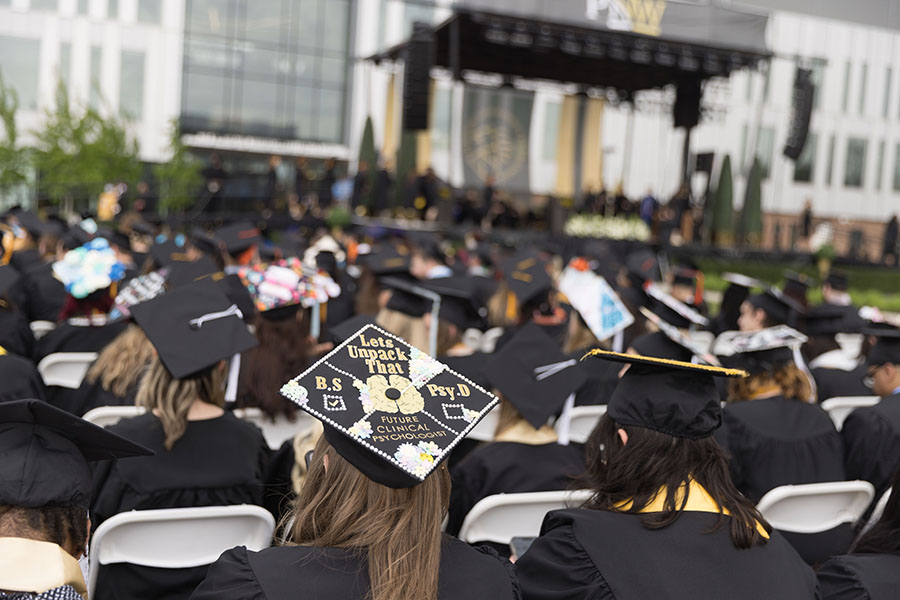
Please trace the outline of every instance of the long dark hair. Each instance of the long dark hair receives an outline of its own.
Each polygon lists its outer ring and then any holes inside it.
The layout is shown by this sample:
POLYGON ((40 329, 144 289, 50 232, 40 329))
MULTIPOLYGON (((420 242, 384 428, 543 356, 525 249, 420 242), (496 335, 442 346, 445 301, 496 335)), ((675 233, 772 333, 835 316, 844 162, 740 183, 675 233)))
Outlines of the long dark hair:
POLYGON ((860 537, 851 549, 851 553, 859 553, 900 554, 900 467, 894 471, 892 479, 892 490, 881 517, 869 530, 860 537))
POLYGON ((255 334, 260 344, 249 351, 243 358, 236 403, 237 407, 258 407, 267 415, 273 418, 280 415, 285 415, 292 420, 296 413, 296 405, 282 396, 279 391, 286 382, 302 372, 307 366, 310 348, 307 339, 309 332, 309 320, 306 313, 302 308, 299 312, 286 318, 275 320, 257 315, 255 322, 255 334))
MULTIPOLYGON (((687 493, 679 506, 676 494, 691 478, 705 488, 720 507, 730 513, 730 536, 735 547, 741 549, 766 544, 766 539, 756 527, 760 523, 768 533, 772 529, 752 503, 741 495, 732 482, 725 453, 713 438, 693 440, 673 437, 644 428, 621 426, 605 415, 589 437, 586 447, 588 469, 582 483, 595 494, 585 503, 584 508, 637 514, 654 500, 659 490, 664 487, 666 491, 663 512, 645 513, 641 518, 642 525, 650 529, 659 529, 672 524, 679 518, 687 500, 687 493), (627 445, 622 443, 617 433, 618 428, 624 429, 628 435, 627 445), (618 507, 630 500, 632 505, 625 511, 618 507)), ((721 511, 712 531, 716 531, 729 521, 721 511)))

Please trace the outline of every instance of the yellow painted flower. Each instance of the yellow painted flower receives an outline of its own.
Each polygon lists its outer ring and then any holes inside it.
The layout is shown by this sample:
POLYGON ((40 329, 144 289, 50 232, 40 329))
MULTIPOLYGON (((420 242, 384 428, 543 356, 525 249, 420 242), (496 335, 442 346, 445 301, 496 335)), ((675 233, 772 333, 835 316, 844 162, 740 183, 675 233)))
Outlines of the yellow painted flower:
POLYGON ((369 391, 369 396, 374 410, 389 413, 416 414, 424 408, 424 399, 418 390, 414 387, 409 379, 398 375, 390 375, 389 379, 382 375, 372 375, 365 381, 369 391))

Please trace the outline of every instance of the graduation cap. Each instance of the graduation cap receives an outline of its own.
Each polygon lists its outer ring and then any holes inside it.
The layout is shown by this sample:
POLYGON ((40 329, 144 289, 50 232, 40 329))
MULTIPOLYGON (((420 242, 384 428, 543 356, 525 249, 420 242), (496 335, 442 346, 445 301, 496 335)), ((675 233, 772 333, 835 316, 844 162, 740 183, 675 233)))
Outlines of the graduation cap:
POLYGON ((444 320, 456 326, 461 332, 467 329, 478 326, 487 315, 487 309, 476 299, 479 292, 477 278, 465 276, 453 276, 451 277, 434 279, 422 282, 422 287, 440 295, 439 319, 444 320))
POLYGON ((168 239, 154 244, 150 249, 150 254, 157 266, 162 267, 172 266, 174 263, 189 262, 189 258, 185 251, 186 249, 183 244, 179 244, 175 239, 168 239))
POLYGON ((791 271, 786 271, 784 275, 785 279, 783 287, 783 292, 788 295, 797 298, 805 298, 808 290, 812 283, 811 279, 804 274, 791 271))
POLYGON ((19 271, 14 267, 8 264, 0 266, 0 297, 4 296, 20 279, 19 271))
POLYGON ((130 317, 130 307, 155 298, 164 293, 166 284, 166 270, 164 269, 133 278, 120 290, 114 300, 114 305, 109 317, 114 320, 130 317))
POLYGON ((63 247, 68 250, 76 248, 88 242, 92 239, 92 234, 83 228, 80 223, 69 228, 67 232, 62 237, 63 247))
POLYGON ((865 326, 865 322, 856 309, 850 306, 844 306, 829 304, 824 304, 811 308, 805 316, 806 333, 811 336, 833 336, 840 333, 857 334, 861 333, 865 326))
POLYGON ((753 332, 728 331, 721 334, 714 343, 714 353, 721 356, 722 363, 732 367, 746 370, 753 374, 771 371, 794 361, 794 351, 808 340, 807 336, 792 328, 785 325, 780 325, 753 332))
POLYGON ((219 361, 250 349, 257 345, 256 339, 248 330, 239 307, 229 299, 222 288, 211 281, 198 281, 178 288, 152 300, 133 306, 130 310, 136 323, 142 328, 157 351, 160 359, 173 377, 180 379, 214 365, 219 361))
POLYGON ((692 286, 695 284, 699 271, 695 269, 691 269, 683 267, 678 267, 673 270, 673 285, 692 286))
POLYGON ((634 340, 631 345, 642 355, 679 360, 690 361, 695 357, 707 364, 714 366, 722 366, 717 358, 693 338, 683 332, 677 327, 645 307, 641 307, 640 310, 643 316, 656 326, 659 334, 665 337, 666 342, 657 337, 641 342, 640 339, 654 334, 646 334, 634 340), (644 349, 638 346, 644 344, 644 349))
POLYGON ((411 275, 403 276, 392 276, 384 277, 380 282, 383 287, 393 290, 391 296, 385 307, 416 318, 421 317, 428 311, 432 302, 421 294, 421 282, 411 275))
POLYGON ((553 339, 533 323, 528 323, 519 329, 507 343, 490 359, 485 368, 485 376, 534 428, 539 428, 546 424, 549 417, 560 412, 567 397, 577 391, 586 381, 584 373, 574 367, 578 362, 574 359, 568 359, 553 339))
POLYGON ((769 287, 762 293, 749 296, 746 301, 755 307, 764 310, 769 319, 777 324, 786 324, 791 321, 792 313, 803 314, 805 309, 794 300, 787 297, 779 290, 773 287, 769 287))
POLYGON ((310 307, 315 304, 321 304, 340 294, 340 288, 328 275, 305 267, 299 258, 293 258, 240 269, 237 275, 252 298, 256 308, 265 316, 286 318, 296 311, 284 312, 289 308, 310 307))
POLYGON ((831 286, 835 290, 845 292, 849 289, 849 276, 845 273, 837 271, 830 271, 824 282, 831 286))
POLYGON ((767 284, 760 280, 752 277, 737 273, 726 272, 721 275, 722 279, 733 285, 747 289, 751 289, 756 288, 765 289, 769 287, 767 284))
POLYGON ((252 246, 259 243, 261 239, 261 235, 259 229, 249 222, 240 222, 219 228, 215 233, 212 239, 217 247, 224 248, 230 255, 235 255, 246 250, 252 246))
POLYGON ((52 269, 54 274, 64 285, 67 292, 75 298, 84 298, 96 291, 104 289, 125 277, 125 267, 117 258, 115 253, 104 238, 97 238, 78 248, 68 251, 61 260, 53 263, 52 269))
POLYGON ((112 245, 118 246, 122 250, 127 252, 131 250, 130 240, 127 234, 117 229, 102 228, 98 230, 97 236, 106 240, 112 245))
POLYGON ((190 231, 188 236, 191 244, 203 252, 209 254, 217 254, 217 250, 218 244, 211 234, 201 227, 197 226, 193 226, 190 231))
POLYGON ((42 219, 36 214, 29 210, 20 209, 15 211, 10 211, 10 214, 16 218, 21 227, 29 233, 35 239, 46 233, 54 233, 55 229, 52 225, 42 219))
POLYGON ((553 288, 553 283, 546 270, 546 264, 540 257, 538 252, 533 249, 527 249, 518 253, 511 258, 502 261, 500 266, 508 286, 515 296, 520 306, 553 288))
POLYGON ((340 344, 354 335, 358 331, 366 326, 375 324, 375 319, 369 315, 357 315, 333 327, 329 328, 328 332, 328 336, 333 343, 340 344))
POLYGON ((665 292, 654 282, 649 281, 644 284, 644 290, 647 295, 655 301, 654 312, 658 313, 666 313, 666 320, 673 323, 679 324, 684 323, 682 326, 686 328, 691 325, 704 326, 709 326, 709 320, 694 309, 665 292))
POLYGON ((629 278, 636 286, 641 286, 648 281, 658 281, 662 278, 658 260, 655 254, 651 250, 643 249, 631 253, 626 258, 625 264, 629 278))
POLYGON ((642 427, 679 438, 698 439, 709 437, 721 424, 720 392, 715 382, 714 377, 746 377, 747 373, 741 370, 694 364, 689 362, 640 356, 597 350, 592 350, 582 358, 594 357, 630 365, 616 386, 607 406, 607 415, 618 425, 642 427))
POLYGON ((0 403, 0 455, 4 456, 0 464, 0 505, 30 508, 40 508, 49 505, 89 508, 93 488, 92 471, 87 462, 155 454, 148 449, 40 400, 26 399, 0 403))
POLYGON ((410 257, 408 253, 401 253, 398 249, 393 246, 383 246, 368 254, 360 256, 357 261, 361 265, 370 269, 376 276, 380 276, 401 273, 408 273, 410 266, 410 257))
POLYGON ((638 354, 648 356, 690 362, 693 355, 693 353, 681 345, 672 340, 661 331, 656 331, 640 335, 631 342, 631 346, 638 354))
POLYGON ((366 325, 307 370, 283 386, 280 392, 323 423, 326 440, 344 458, 371 480, 391 488, 407 488, 418 484, 437 468, 455 446, 499 402, 496 397, 428 355, 374 325, 366 325))
POLYGON ((207 256, 203 256, 195 261, 181 261, 170 264, 166 278, 169 287, 173 289, 181 287, 203 279, 209 278, 217 281, 223 278, 224 274, 220 271, 216 264, 207 256))
POLYGON ((863 330, 864 334, 876 337, 876 342, 868 354, 866 362, 867 367, 878 366, 889 363, 900 365, 900 329, 887 323, 872 324, 863 330))

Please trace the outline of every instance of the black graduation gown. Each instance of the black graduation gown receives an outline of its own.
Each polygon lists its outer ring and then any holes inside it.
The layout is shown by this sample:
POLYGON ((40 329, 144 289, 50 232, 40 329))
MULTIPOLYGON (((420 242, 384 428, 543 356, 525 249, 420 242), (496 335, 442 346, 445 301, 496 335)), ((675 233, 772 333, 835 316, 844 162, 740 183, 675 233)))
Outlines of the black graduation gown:
POLYGON ((103 388, 102 383, 99 379, 91 384, 85 379, 77 390, 67 390, 64 394, 57 390, 54 394, 54 404, 59 408, 76 415, 81 416, 95 408, 103 406, 134 406, 137 389, 137 384, 133 385, 131 389, 127 390, 124 397, 120 397, 103 388))
POLYGON ((890 486, 891 476, 900 462, 900 393, 883 398, 876 406, 855 409, 845 420, 841 432, 844 444, 846 473, 849 480, 862 479, 874 484, 877 499, 890 486))
POLYGON ((816 383, 818 400, 820 402, 834 397, 847 396, 867 396, 872 394, 871 390, 861 383, 866 374, 866 366, 864 362, 852 371, 819 367, 810 370, 816 383))
POLYGON ((672 524, 661 529, 648 529, 641 524, 641 515, 582 509, 552 511, 545 517, 541 535, 515 564, 524 600, 634 600, 657 599, 801 600, 816 598, 816 580, 813 572, 778 533, 774 532, 766 545, 737 550, 730 539, 728 522, 715 531, 710 531, 719 516, 715 513, 685 512, 672 524))
POLYGON ((566 446, 555 443, 533 445, 514 442, 492 442, 475 449, 458 464, 451 468, 452 484, 447 532, 453 534, 458 533, 466 515, 479 500, 494 494, 562 490, 570 489, 576 479, 585 472, 584 449, 579 443, 566 446))
POLYGON ((43 380, 32 362, 26 359, 12 354, 0 355, 0 402, 21 399, 45 399, 43 380))
POLYGON ((32 357, 35 340, 28 320, 23 313, 18 310, 10 310, 0 307, 0 347, 11 353, 26 357, 32 357))
MULTIPOLYGON (((191 600, 293 600, 299 598, 362 600, 369 596, 369 580, 366 562, 359 553, 349 549, 300 546, 273 547, 259 552, 252 552, 241 546, 226 552, 210 567, 206 578, 191 596, 191 600)), ((443 600, 472 600, 485 598, 493 600, 517 599, 521 597, 512 565, 485 550, 475 549, 449 536, 444 536, 440 558, 438 599, 443 600)))
MULTIPOLYGON (((149 414, 121 421, 108 429, 157 452, 155 456, 97 463, 94 470, 94 495, 91 509, 94 527, 117 513, 133 510, 244 504, 262 505, 264 476, 269 454, 268 446, 258 428, 226 412, 222 417, 199 421, 189 421, 185 432, 170 451, 165 449, 163 429, 158 418, 149 414)), ((170 600, 187 598, 205 575, 206 566, 189 569, 162 569, 117 564, 104 566, 99 574, 97 591, 91 599, 170 600)))
POLYGON ((822 566, 817 573, 823 600, 894 600, 899 596, 897 591, 900 586, 900 556, 889 554, 856 554, 834 557, 822 566))
POLYGON ((98 326, 81 326, 63 322, 36 342, 33 356, 35 364, 39 363, 43 358, 51 354, 61 352, 99 352, 116 337, 125 330, 128 324, 125 320, 98 326))
POLYGON ((813 483, 844 480, 843 449, 840 436, 826 412, 817 405, 777 396, 726 405, 723 412, 723 425, 726 448, 731 453, 731 468, 734 481, 739 490, 753 502, 758 502, 766 492, 781 485, 813 483))
POLYGON ((29 321, 44 320, 53 322, 57 321, 66 301, 67 295, 64 284, 53 276, 52 264, 36 263, 23 271, 23 288, 25 300, 24 306, 19 306, 26 314, 29 321))

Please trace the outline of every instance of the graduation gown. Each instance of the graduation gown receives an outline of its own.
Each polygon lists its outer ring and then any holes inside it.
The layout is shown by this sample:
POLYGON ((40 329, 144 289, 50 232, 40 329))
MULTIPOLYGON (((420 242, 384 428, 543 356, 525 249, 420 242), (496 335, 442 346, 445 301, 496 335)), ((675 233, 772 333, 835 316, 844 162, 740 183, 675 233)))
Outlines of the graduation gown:
POLYGON ((855 554, 835 557, 822 566, 817 573, 823 600, 893 600, 897 598, 897 590, 900 586, 900 556, 889 554, 855 554))
POLYGON ((65 304, 67 294, 64 284, 53 276, 51 264, 37 263, 32 265, 23 271, 23 280, 22 284, 25 298, 25 305, 18 307, 25 312, 29 321, 43 320, 56 322, 65 304))
MULTIPOLYGON (((115 514, 132 510, 247 504, 262 505, 264 476, 270 452, 259 428, 226 412, 222 417, 188 422, 186 430, 170 451, 164 447, 165 436, 159 419, 150 413, 121 421, 108 429, 157 452, 155 456, 97 463, 94 470, 94 495, 91 509, 94 527, 115 514)), ((205 575, 206 566, 189 569, 163 569, 117 564, 104 566, 99 573, 97 590, 92 599, 169 600, 186 599, 205 575)))
POLYGON ((541 534, 515 565, 525 600, 631 600, 660 599, 799 600, 816 598, 816 580, 813 572, 776 531, 765 545, 738 550, 730 539, 728 523, 712 532, 718 514, 687 510, 672 524, 660 529, 648 529, 641 524, 641 515, 582 509, 551 511, 545 518, 541 534))
MULTIPOLYGON (((366 559, 353 549, 298 546, 275 547, 252 553, 242 546, 225 552, 209 569, 206 578, 191 596, 191 600, 292 600, 299 598, 362 600, 369 596, 369 580, 366 559)), ((439 574, 439 600, 471 600, 484 598, 503 600, 521 598, 512 565, 484 550, 475 549, 445 534, 442 545, 439 574)))
POLYGON ((125 321, 96 326, 86 326, 63 323, 59 325, 35 343, 34 361, 37 365, 44 357, 57 352, 99 352, 116 337, 126 329, 128 323, 125 321))
POLYGON ((9 352, 25 357, 31 357, 35 342, 28 319, 18 310, 5 309, 0 306, 0 346, 9 352))
POLYGON ((765 493, 778 486, 844 480, 843 451, 840 435, 826 412, 817 405, 776 396, 726 405, 723 411, 724 436, 720 437, 731 455, 731 468, 733 479, 739 490, 753 502, 758 502, 765 493))
POLYGON ((868 396, 872 394, 871 390, 862 384, 862 378, 866 376, 866 365, 864 363, 848 372, 840 369, 820 367, 809 369, 816 383, 818 400, 820 402, 834 397, 849 396, 868 396))
POLYGON ((495 494, 563 490, 570 489, 575 480, 586 471, 583 446, 576 444, 564 446, 554 442, 535 445, 509 441, 496 441, 476 448, 451 469, 452 482, 447 532, 457 535, 467 514, 476 503, 486 497, 495 494))
POLYGON ((12 354, 0 355, 0 383, 0 402, 12 400, 27 399, 45 400, 43 380, 32 362, 26 359, 12 354))
POLYGON ((848 480, 863 479, 873 484, 877 499, 890 485, 891 477, 900 460, 900 393, 883 398, 876 406, 859 408, 850 413, 843 425, 841 432, 844 444, 846 472, 848 480))

